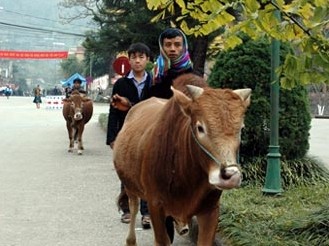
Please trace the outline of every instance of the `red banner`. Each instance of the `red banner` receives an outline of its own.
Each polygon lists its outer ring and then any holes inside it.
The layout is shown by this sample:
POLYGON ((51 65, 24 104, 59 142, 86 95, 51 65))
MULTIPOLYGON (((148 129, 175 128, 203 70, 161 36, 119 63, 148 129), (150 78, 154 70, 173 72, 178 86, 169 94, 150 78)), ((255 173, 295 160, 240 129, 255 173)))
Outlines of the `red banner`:
POLYGON ((12 51, 0 50, 0 58, 11 59, 67 59, 68 55, 68 51, 12 51))

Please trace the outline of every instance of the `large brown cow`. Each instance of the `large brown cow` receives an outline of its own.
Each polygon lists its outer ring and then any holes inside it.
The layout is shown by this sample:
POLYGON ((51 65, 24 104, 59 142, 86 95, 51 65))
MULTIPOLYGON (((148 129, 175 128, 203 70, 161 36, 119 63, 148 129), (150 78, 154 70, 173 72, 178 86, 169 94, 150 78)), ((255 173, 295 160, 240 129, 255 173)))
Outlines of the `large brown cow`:
MULTIPOLYGON (((156 246, 166 246, 171 244, 166 229, 166 219, 171 217, 181 225, 187 224, 195 214, 199 225, 198 246, 213 246, 218 221, 219 207, 219 199, 223 190, 239 187, 242 175, 237 163, 236 158, 240 142, 240 133, 243 126, 245 112, 250 103, 251 89, 245 89, 238 90, 202 88, 190 85, 187 86, 190 97, 175 89, 173 97, 168 100, 153 98, 144 101, 134 106, 129 112, 123 127, 117 137, 114 148, 114 163, 118 176, 125 185, 132 217, 126 242, 130 246, 136 245, 135 225, 138 208, 138 197, 147 200, 150 211, 156 246)), ((199 79, 190 75, 183 75, 176 80, 199 79)))
POLYGON ((64 104, 63 105, 63 115, 66 121, 66 124, 70 143, 69 144, 69 152, 73 152, 74 145, 74 141, 77 140, 78 142, 78 154, 81 155, 84 148, 82 140, 82 135, 84 130, 85 124, 87 124, 91 118, 93 113, 93 104, 91 99, 86 97, 82 95, 77 91, 73 91, 70 97, 63 100, 64 104))

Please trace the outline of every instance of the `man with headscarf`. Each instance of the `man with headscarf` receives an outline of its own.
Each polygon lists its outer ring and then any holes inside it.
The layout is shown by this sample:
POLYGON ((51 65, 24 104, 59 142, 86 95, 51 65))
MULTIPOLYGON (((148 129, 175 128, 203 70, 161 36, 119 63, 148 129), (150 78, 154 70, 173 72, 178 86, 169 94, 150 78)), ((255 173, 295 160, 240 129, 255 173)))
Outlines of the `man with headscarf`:
POLYGON ((160 34, 159 38, 159 42, 160 54, 156 60, 156 64, 154 68, 153 80, 153 84, 151 88, 151 95, 157 97, 169 99, 173 94, 170 88, 174 79, 183 74, 193 72, 193 67, 188 50, 188 45, 186 37, 184 33, 180 29, 176 28, 169 28, 160 34))

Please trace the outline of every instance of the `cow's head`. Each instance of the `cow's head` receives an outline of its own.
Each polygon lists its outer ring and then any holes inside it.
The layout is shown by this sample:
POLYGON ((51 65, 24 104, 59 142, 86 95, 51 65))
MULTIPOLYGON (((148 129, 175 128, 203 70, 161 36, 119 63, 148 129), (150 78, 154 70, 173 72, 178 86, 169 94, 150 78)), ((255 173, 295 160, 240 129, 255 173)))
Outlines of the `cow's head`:
POLYGON ((174 96, 184 113, 190 118, 191 126, 191 134, 200 149, 201 148, 208 161, 203 162, 202 167, 208 174, 209 183, 219 189, 229 189, 241 186, 242 174, 237 163, 237 158, 240 142, 240 138, 241 130, 244 126, 244 117, 246 110, 250 103, 251 89, 241 89, 237 90, 204 88, 188 85, 188 90, 191 98, 174 89, 174 96))
POLYGON ((64 104, 65 103, 69 103, 70 105, 70 111, 69 115, 71 116, 73 120, 78 121, 82 120, 83 118, 83 111, 84 103, 89 101, 92 99, 79 95, 81 94, 77 91, 73 91, 70 97, 68 98, 63 99, 64 104))

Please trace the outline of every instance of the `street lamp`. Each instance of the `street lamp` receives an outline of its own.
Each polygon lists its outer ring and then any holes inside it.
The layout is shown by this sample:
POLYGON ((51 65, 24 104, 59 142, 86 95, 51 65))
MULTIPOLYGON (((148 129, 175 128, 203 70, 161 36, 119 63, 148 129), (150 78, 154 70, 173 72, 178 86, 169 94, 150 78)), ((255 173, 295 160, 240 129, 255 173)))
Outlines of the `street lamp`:
MULTIPOLYGON (((280 64, 280 41, 273 38, 271 46, 271 96, 271 111, 270 122, 271 120, 270 129, 270 139, 269 152, 267 155, 267 167, 265 181, 265 185, 262 191, 269 194, 275 194, 282 193, 281 182, 280 161, 281 155, 279 149, 279 94, 280 88, 279 83, 279 79, 276 73, 276 71, 280 64)), ((275 17, 280 21, 280 11, 275 9, 274 13, 275 17)))

